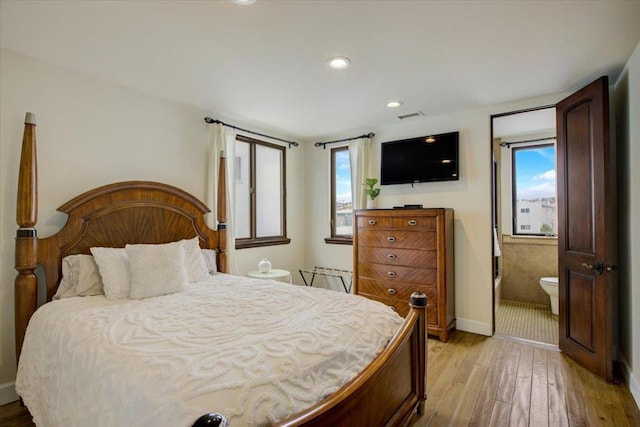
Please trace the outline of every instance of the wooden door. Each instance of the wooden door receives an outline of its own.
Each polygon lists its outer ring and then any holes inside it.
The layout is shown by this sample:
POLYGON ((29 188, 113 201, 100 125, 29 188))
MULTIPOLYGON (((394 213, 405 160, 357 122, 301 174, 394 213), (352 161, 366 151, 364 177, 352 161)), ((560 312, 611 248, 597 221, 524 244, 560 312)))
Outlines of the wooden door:
POLYGON ((617 276, 615 272, 617 235, 615 226, 616 214, 615 143, 609 139, 608 78, 602 77, 557 104, 557 166, 558 212, 559 288, 559 346, 562 351, 586 368, 609 381, 613 380, 612 362, 614 325, 617 320, 614 304, 617 276))

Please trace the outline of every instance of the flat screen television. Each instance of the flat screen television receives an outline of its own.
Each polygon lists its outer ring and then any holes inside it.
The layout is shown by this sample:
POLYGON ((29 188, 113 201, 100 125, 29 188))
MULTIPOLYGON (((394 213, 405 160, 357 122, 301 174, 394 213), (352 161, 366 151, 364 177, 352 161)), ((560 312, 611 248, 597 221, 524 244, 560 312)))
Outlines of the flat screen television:
POLYGON ((381 144, 381 185, 458 180, 458 152, 459 132, 452 132, 436 135, 430 135, 395 141, 386 142, 381 144))

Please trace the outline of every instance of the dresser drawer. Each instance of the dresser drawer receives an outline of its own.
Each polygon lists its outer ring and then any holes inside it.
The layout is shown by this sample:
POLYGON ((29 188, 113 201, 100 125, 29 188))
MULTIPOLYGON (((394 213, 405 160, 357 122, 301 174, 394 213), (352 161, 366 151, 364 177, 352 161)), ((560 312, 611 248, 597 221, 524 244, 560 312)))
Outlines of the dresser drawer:
POLYGON ((420 250, 392 248, 380 248, 363 246, 358 248, 358 263, 372 263, 427 268, 437 268, 437 251, 433 250, 420 250))
POLYGON ((436 217, 432 216, 399 216, 393 218, 393 229, 410 229, 431 230, 436 231, 436 217))
MULTIPOLYGON (((403 317, 406 317, 410 310, 409 299, 405 300, 405 301, 381 297, 376 295, 360 294, 370 299, 375 300, 387 305, 403 317)), ((437 324, 437 305, 435 300, 427 296, 427 323, 433 325, 437 324)))
POLYGON ((387 228, 391 228, 392 224, 392 218, 388 217, 366 216, 357 216, 357 228, 369 228, 374 229, 387 228))
POLYGON ((427 286, 433 286, 437 285, 437 270, 435 269, 398 266, 369 263, 358 263, 357 269, 358 277, 363 278, 368 278, 387 281, 389 283, 396 283, 401 282, 427 286))
POLYGON ((436 232, 418 232, 397 230, 358 230, 358 245, 363 246, 393 248, 403 248, 416 249, 435 250, 437 247, 437 241, 436 232))
POLYGON ((360 278, 358 281, 358 293, 365 293, 369 295, 376 295, 382 297, 401 300, 402 301, 409 301, 410 297, 413 292, 421 292, 426 294, 429 299, 429 304, 436 301, 432 299, 437 296, 437 290, 435 286, 418 285, 411 283, 389 282, 388 281, 365 278, 360 278))

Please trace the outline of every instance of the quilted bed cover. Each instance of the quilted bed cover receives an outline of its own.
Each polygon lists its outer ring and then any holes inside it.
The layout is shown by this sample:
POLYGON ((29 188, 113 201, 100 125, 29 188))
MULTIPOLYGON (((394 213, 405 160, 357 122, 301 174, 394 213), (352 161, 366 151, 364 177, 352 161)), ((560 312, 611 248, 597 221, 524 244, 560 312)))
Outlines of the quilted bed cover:
POLYGON ((385 305, 360 297, 329 290, 291 285, 278 282, 216 274, 208 280, 192 284, 183 292, 140 300, 108 300, 103 296, 77 297, 53 301, 42 306, 30 320, 19 364, 16 388, 39 426, 191 426, 196 419, 207 412, 220 412, 228 418, 231 426, 255 426, 268 425, 311 406, 349 381, 382 351, 403 320, 385 305))

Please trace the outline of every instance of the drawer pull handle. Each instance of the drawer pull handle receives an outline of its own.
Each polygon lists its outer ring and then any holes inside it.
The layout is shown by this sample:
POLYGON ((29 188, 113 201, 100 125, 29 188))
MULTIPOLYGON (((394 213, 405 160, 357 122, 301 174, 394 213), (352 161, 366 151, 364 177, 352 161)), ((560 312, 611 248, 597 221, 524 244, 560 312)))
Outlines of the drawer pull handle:
POLYGON ((417 225, 417 221, 414 219, 408 221, 408 225, 413 226, 417 225))
POLYGON ((397 310, 395 306, 388 306, 395 312, 397 312, 397 310))
POLYGON ((395 242, 396 238, 392 236, 388 237, 387 236, 387 241, 390 242, 395 242))
POLYGON ((376 224, 376 220, 372 219, 371 218, 368 222, 369 225, 374 225, 376 224))
POLYGON ((390 271, 387 274, 388 276, 394 278, 392 277, 396 277, 396 272, 390 271))
POLYGON ((391 253, 387 255, 388 258, 393 260, 394 259, 398 258, 397 257, 396 254, 391 253))
POLYGON ((396 289, 390 288, 389 290, 388 288, 388 293, 392 295, 395 295, 397 293, 396 289))

